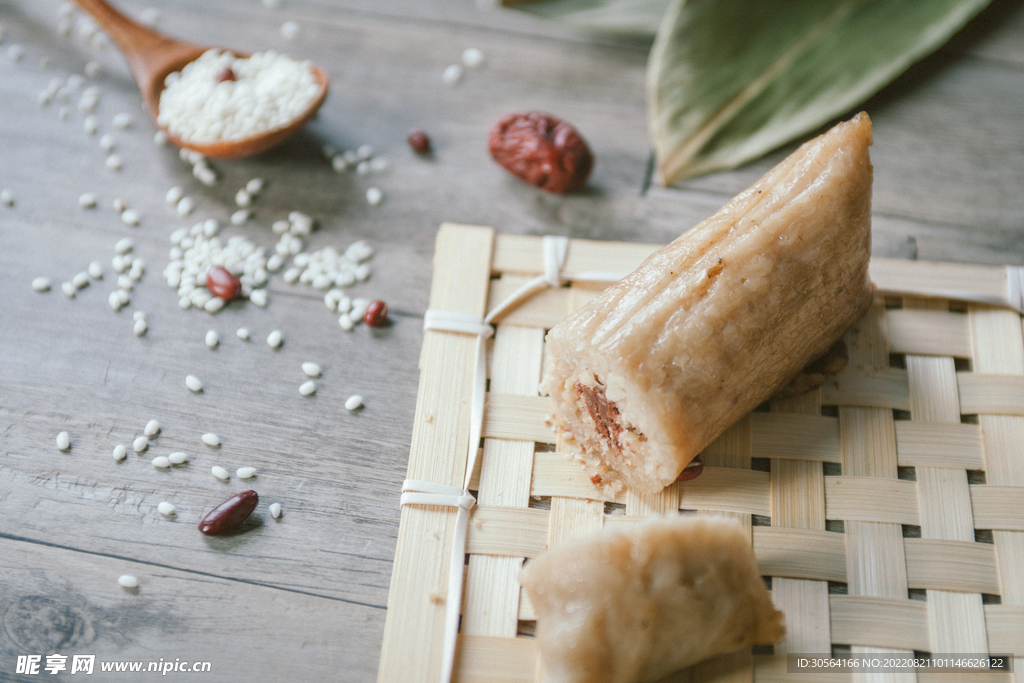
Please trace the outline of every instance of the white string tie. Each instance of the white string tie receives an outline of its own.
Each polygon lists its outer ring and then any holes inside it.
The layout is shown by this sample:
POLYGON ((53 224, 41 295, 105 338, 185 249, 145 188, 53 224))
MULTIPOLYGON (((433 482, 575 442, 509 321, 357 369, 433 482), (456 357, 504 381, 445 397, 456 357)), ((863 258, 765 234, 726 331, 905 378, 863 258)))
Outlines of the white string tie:
POLYGON ((431 309, 424 314, 424 329, 477 335, 470 418, 470 432, 466 462, 466 469, 462 488, 419 480, 407 479, 402 485, 401 505, 434 505, 458 508, 449 566, 448 586, 445 607, 445 620, 440 683, 450 683, 453 671, 463 587, 463 569, 468 530, 469 513, 477 501, 468 491, 476 463, 483 423, 486 387, 486 339, 493 335, 494 330, 477 315, 431 309))

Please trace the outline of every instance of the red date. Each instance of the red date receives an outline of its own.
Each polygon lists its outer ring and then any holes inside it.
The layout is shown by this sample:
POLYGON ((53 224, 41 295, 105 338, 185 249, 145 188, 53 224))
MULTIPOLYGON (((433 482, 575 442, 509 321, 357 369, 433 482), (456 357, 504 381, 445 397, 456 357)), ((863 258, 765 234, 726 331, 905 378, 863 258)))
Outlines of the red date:
POLYGON ((697 457, 688 464, 682 471, 676 481, 684 482, 694 479, 702 473, 704 465, 700 457, 697 457))
POLYGON ((238 297, 241 292, 241 283, 239 279, 224 267, 220 266, 214 266, 209 271, 206 280, 206 286, 210 293, 226 301, 230 301, 238 297))
POLYGON ((489 135, 489 146, 492 157, 507 170, 528 183, 553 193, 565 193, 579 188, 585 183, 593 167, 593 156, 586 142, 570 124, 551 115, 535 111, 509 114, 501 118, 492 128, 489 135))
POLYGON ((248 490, 239 493, 224 501, 207 514, 198 525, 198 529, 205 535, 216 535, 238 525, 250 515, 258 504, 258 494, 253 490, 248 490))
POLYGON ((381 327, 388 323, 388 309, 386 303, 380 300, 374 300, 368 306, 364 315, 364 322, 370 327, 381 327))
POLYGON ((408 133, 407 141, 410 146, 417 154, 424 155, 431 152, 431 143, 430 139, 425 132, 419 129, 413 129, 408 133))

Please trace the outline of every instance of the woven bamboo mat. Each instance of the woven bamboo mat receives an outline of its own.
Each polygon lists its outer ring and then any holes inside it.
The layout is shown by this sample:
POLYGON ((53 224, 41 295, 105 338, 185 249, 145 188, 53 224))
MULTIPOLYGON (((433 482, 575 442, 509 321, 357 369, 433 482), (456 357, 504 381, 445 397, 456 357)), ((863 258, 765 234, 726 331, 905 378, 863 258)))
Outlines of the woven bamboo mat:
MULTIPOLYGON (((482 453, 473 486, 479 500, 470 521, 455 679, 464 683, 525 683, 537 680, 532 609, 515 580, 523 562, 568 539, 605 526, 630 524, 642 516, 682 511, 736 516, 745 526, 776 605, 785 613, 788 635, 771 650, 758 649, 722 656, 671 677, 671 681, 868 681, 852 674, 786 674, 784 653, 873 652, 990 653, 1024 653, 1024 344, 1021 315, 1009 309, 923 298, 877 299, 867 316, 846 335, 851 362, 821 389, 789 400, 775 400, 741 420, 704 452, 704 474, 653 496, 628 490, 606 501, 579 468, 559 453, 553 432, 543 423, 550 411, 548 398, 538 396, 546 330, 601 290, 602 285, 578 284, 541 292, 500 321, 488 352, 489 381, 482 453)), ((447 507, 406 505, 402 511, 378 681, 435 682, 439 674, 449 559, 456 511, 447 507)), ((466 468, 475 337, 444 331, 424 332, 419 389, 408 477, 461 487, 466 468)), ((481 316, 543 266, 540 238, 498 235, 490 228, 445 223, 437 237, 430 308, 481 316)), ((902 291, 954 289, 1001 293, 1007 286, 1003 268, 873 260, 872 277, 902 291)), ((563 273, 633 270, 657 246, 573 240, 563 273)), ((871 674, 872 681, 957 680, 955 674, 871 674)), ((1024 681, 1024 673, 973 674, 968 680, 1024 681)))

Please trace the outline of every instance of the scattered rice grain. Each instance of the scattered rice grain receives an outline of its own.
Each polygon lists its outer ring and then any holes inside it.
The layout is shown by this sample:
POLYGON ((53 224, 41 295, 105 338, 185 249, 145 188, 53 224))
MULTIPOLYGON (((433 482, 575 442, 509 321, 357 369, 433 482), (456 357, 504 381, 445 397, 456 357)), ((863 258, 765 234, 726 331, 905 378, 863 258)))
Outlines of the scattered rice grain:
POLYGON ((321 376, 321 367, 317 364, 313 362, 303 362, 301 366, 303 373, 310 377, 315 378, 321 376))
POLYGON ((158 504, 157 509, 160 514, 166 516, 170 516, 175 515, 176 511, 176 506, 169 502, 165 501, 158 504))
POLYGON ((184 196, 184 192, 180 186, 174 186, 168 190, 165 196, 165 200, 167 204, 172 205, 177 204, 184 196))
POLYGON ((383 193, 378 187, 371 187, 366 192, 366 201, 372 206, 379 206, 383 200, 383 193))
POLYGON ((353 395, 346 400, 345 404, 345 408, 351 412, 357 410, 363 406, 363 401, 361 396, 357 395, 353 395))
POLYGON ((120 586, 127 589, 135 589, 138 585, 138 581, 136 577, 128 574, 120 576, 117 581, 120 586))
POLYGON ((280 518, 282 513, 282 507, 280 503, 275 503, 270 504, 269 509, 270 513, 273 518, 276 519, 280 518))
POLYGON ((251 292, 249 299, 252 303, 261 308, 267 306, 267 291, 264 289, 256 289, 251 292))
POLYGON ((299 390, 300 394, 304 396, 310 396, 316 392, 316 384, 312 381, 308 381, 299 386, 299 390))
POLYGON ((114 251, 119 255, 123 255, 132 251, 134 247, 134 244, 131 238, 126 237, 117 241, 114 246, 114 251))
POLYGON ((217 478, 223 481, 227 481, 230 476, 227 470, 220 466, 213 466, 211 469, 211 473, 217 478))
POLYGON ((126 209, 121 215, 122 222, 129 226, 138 226, 140 222, 140 216, 137 211, 130 209, 126 209))
POLYGON ((206 433, 201 436, 202 440, 206 445, 214 448, 219 447, 221 443, 219 438, 216 434, 212 433, 206 433))
POLYGON ((56 437, 56 444, 59 450, 64 451, 68 451, 70 448, 70 437, 67 431, 60 431, 56 437))
POLYGON ((216 331, 211 329, 206 333, 205 340, 206 345, 211 349, 213 349, 217 347, 219 343, 219 337, 216 331))
POLYGON ((249 330, 245 327, 236 329, 236 335, 239 339, 244 340, 249 340, 250 336, 249 330))
POLYGON ((100 262, 96 261, 92 261, 88 267, 88 273, 90 277, 96 280, 102 280, 104 276, 103 268, 100 262))
POLYGON ((122 160, 117 154, 112 154, 106 158, 105 164, 106 168, 113 171, 118 171, 122 170, 123 166, 122 160))
POLYGON ((274 330, 267 336, 267 342, 270 347, 275 350, 280 348, 283 342, 283 338, 282 334, 280 330, 274 330))
POLYGON ((171 466, 171 462, 167 456, 156 456, 150 463, 156 468, 162 469, 166 469, 171 466))
POLYGON ((161 431, 161 426, 158 420, 153 419, 148 421, 144 429, 144 434, 148 437, 157 436, 161 431))
POLYGON ((178 451, 180 452, 173 452, 167 456, 171 464, 176 465, 184 464, 187 460, 187 453, 178 451))
POLYGON ((38 277, 33 279, 32 284, 34 291, 39 292, 46 292, 50 290, 51 286, 51 282, 49 278, 45 277, 38 277))
POLYGON ((192 375, 187 375, 185 379, 185 383, 188 389, 192 391, 197 393, 203 391, 203 384, 196 376, 192 375))
POLYGON ((236 476, 241 479, 248 479, 253 477, 256 473, 256 467, 241 467, 236 470, 236 476))
POLYGON ((64 281, 61 286, 62 292, 69 298, 75 298, 77 289, 71 281, 64 281))
POLYGON ((147 450, 149 446, 149 442, 147 436, 138 436, 132 443, 133 450, 137 453, 141 453, 147 450))
POLYGON ((119 462, 125 460, 127 452, 127 448, 122 444, 118 444, 113 448, 112 452, 112 456, 114 460, 119 462))

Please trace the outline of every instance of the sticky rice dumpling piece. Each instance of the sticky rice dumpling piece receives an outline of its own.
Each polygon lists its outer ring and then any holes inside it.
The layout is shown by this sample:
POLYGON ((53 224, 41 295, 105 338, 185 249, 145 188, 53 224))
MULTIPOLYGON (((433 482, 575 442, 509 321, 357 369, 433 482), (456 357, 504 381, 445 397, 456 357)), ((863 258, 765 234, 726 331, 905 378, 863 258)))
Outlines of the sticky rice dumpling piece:
POLYGON ((618 480, 643 491, 656 492, 675 481, 683 468, 730 425, 780 390, 808 363, 824 353, 868 309, 872 296, 868 273, 872 171, 868 150, 872 138, 870 118, 863 113, 806 143, 714 215, 646 259, 640 267, 553 327, 547 337, 549 364, 545 388, 554 401, 554 423, 610 483, 618 480))
POLYGON ((626 529, 604 529, 590 536, 570 541, 528 563, 519 576, 537 615, 536 638, 539 648, 543 683, 647 683, 716 654, 778 641, 785 633, 782 613, 776 610, 759 574, 750 541, 737 522, 726 518, 689 516, 653 518, 626 529))

